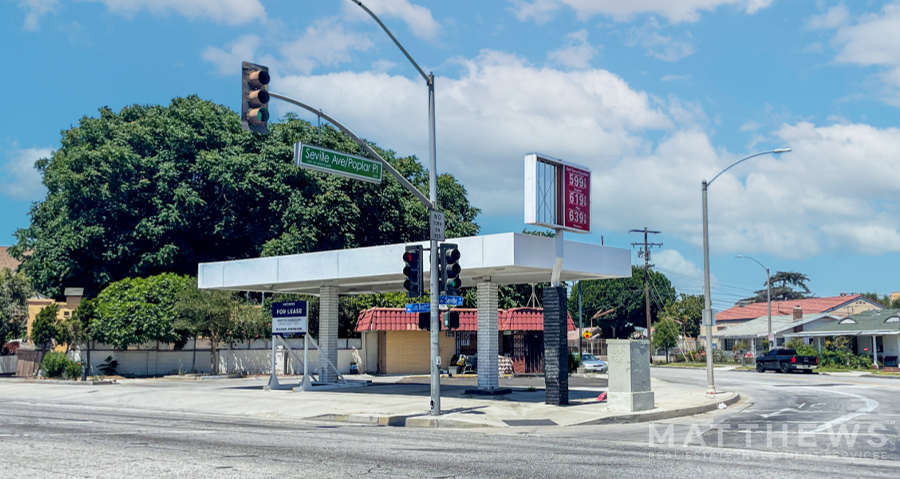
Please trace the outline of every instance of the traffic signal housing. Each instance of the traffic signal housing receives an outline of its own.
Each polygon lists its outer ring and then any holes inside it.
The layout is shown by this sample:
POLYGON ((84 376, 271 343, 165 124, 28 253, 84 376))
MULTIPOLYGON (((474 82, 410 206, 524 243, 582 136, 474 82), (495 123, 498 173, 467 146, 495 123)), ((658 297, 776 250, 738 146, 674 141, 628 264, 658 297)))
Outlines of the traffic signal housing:
POLYGON ((440 245, 440 254, 439 258, 440 266, 440 270, 439 289, 442 295, 451 296, 460 296, 461 279, 459 277, 461 270, 459 263, 460 253, 456 244, 445 243, 440 245))
POLYGON ((421 330, 426 330, 430 331, 431 319, 430 312, 419 312, 418 315, 418 328, 421 330))
POLYGON ((268 103, 270 98, 267 86, 271 80, 268 71, 268 67, 247 62, 242 62, 242 95, 241 122, 244 130, 251 131, 262 134, 268 134, 267 124, 269 119, 268 103))
POLYGON ((455 330, 459 328, 459 311, 450 310, 443 313, 443 325, 445 329, 451 330, 455 330))
POLYGON ((424 291, 423 270, 423 248, 420 244, 413 246, 407 246, 403 255, 404 266, 403 273, 406 278, 404 282, 404 287, 407 291, 407 298, 417 298, 422 296, 424 291))

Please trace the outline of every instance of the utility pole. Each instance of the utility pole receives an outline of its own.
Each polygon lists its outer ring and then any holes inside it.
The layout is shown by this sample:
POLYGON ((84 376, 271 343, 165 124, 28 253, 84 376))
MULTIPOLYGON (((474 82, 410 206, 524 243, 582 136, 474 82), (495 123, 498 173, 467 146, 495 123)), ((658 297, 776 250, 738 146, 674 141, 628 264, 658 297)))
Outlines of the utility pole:
MULTIPOLYGON (((629 231, 629 233, 644 233, 644 243, 632 243, 633 247, 643 244, 643 249, 638 253, 645 259, 644 272, 645 308, 646 316, 647 340, 651 341, 651 313, 650 306, 649 283, 649 269, 651 265, 649 262, 651 254, 649 248, 653 246, 661 247, 663 243, 654 243, 648 242, 648 234, 660 234, 660 231, 651 231, 646 227, 641 230, 634 229, 629 231)), ((652 361, 652 353, 651 358, 652 361)))

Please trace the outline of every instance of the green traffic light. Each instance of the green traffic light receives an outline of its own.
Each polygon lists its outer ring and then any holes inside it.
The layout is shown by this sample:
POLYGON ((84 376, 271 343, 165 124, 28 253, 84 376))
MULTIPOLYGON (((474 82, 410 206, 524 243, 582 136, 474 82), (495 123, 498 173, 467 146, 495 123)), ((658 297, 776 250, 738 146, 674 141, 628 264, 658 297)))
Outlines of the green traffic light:
POLYGON ((257 119, 261 122, 267 122, 269 118, 269 113, 267 109, 265 108, 259 108, 257 112, 257 119))

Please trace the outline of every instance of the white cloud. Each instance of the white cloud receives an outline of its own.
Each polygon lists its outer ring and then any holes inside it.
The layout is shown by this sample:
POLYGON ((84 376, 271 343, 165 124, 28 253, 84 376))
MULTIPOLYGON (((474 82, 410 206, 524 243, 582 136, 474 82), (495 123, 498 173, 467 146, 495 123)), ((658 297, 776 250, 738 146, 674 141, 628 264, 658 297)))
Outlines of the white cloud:
MULTIPOLYGON (((872 13, 860 16, 853 25, 846 21, 846 15, 841 21, 821 22, 837 28, 832 44, 838 51, 834 59, 836 63, 866 66, 879 66, 883 68, 879 76, 886 89, 881 98, 890 103, 900 107, 900 34, 900 3, 894 3, 883 7, 880 13, 872 13)), ((834 7, 827 15, 839 7, 834 7)))
MULTIPOLYGON (((309 74, 316 68, 322 66, 334 66, 352 60, 352 51, 367 51, 373 47, 373 43, 367 36, 347 30, 333 19, 320 19, 306 29, 302 35, 296 39, 280 43, 278 48, 281 55, 278 60, 271 56, 265 56, 265 63, 272 69, 281 73, 294 73, 309 74)), ((201 55, 204 60, 215 65, 218 73, 224 75, 234 74, 236 66, 243 60, 253 61, 258 59, 258 50, 262 40, 254 35, 244 35, 222 48, 209 46, 205 48, 201 55)), ((386 68, 391 65, 379 64, 386 68)))
POLYGON ((220 23, 236 25, 266 19, 266 12, 259 0, 87 0, 85 1, 104 3, 111 12, 130 17, 145 9, 156 15, 164 15, 174 12, 192 20, 200 18, 208 19, 220 23))
POLYGON ((510 9, 519 21, 524 21, 533 20, 536 24, 541 25, 551 20, 554 14, 562 5, 556 0, 535 0, 531 2, 524 0, 509 0, 514 4, 510 9))
POLYGON ((567 45, 548 53, 548 60, 567 67, 575 69, 586 69, 590 68, 590 62, 598 53, 598 49, 590 45, 587 40, 588 36, 588 31, 583 29, 567 35, 568 40, 567 45))
POLYGON ((533 19, 538 23, 546 22, 561 5, 566 5, 575 10, 578 18, 584 21, 597 14, 611 17, 617 21, 628 21, 641 14, 656 14, 666 18, 670 23, 692 22, 699 20, 701 11, 711 11, 723 5, 731 5, 741 9, 750 15, 771 5, 775 0, 604 0, 535 0, 531 2, 523 0, 511 0, 513 4, 513 11, 518 19, 524 21, 533 19))
POLYGON ((688 81, 692 79, 692 75, 690 74, 681 75, 669 74, 661 77, 661 81, 667 82, 672 81, 688 81))
POLYGON ((626 41, 626 46, 639 46, 645 48, 647 55, 661 60, 672 62, 677 61, 692 54, 695 50, 694 39, 688 32, 686 40, 677 40, 670 36, 663 36, 658 33, 659 26, 655 20, 651 19, 645 26, 638 28, 632 28, 626 41))
POLYGON ((19 200, 38 200, 44 198, 46 190, 42 183, 41 175, 35 167, 35 162, 40 159, 50 157, 53 151, 51 148, 37 148, 21 149, 17 148, 7 153, 8 158, 4 165, 0 174, 0 194, 19 200))
POLYGON ((807 21, 807 27, 812 30, 825 29, 834 29, 846 24, 849 18, 849 11, 843 3, 840 3, 822 14, 810 17, 807 21))
MULTIPOLYGON (((459 60, 463 69, 458 79, 439 77, 435 80, 437 119, 438 166, 440 171, 450 171, 466 185, 473 201, 488 215, 522 214, 522 155, 535 150, 600 168, 614 163, 618 157, 644 150, 649 146, 638 134, 649 129, 669 130, 675 125, 665 112, 653 106, 649 95, 632 89, 623 79, 605 70, 565 71, 531 65, 520 56, 485 50, 477 58, 459 60)), ((280 79, 280 88, 299 98, 315 99, 314 106, 333 114, 357 133, 396 150, 402 155, 415 154, 427 159, 427 109, 423 99, 426 87, 417 79, 370 72, 342 72, 315 76, 291 76, 280 79)))
MULTIPOLYGON (((655 269, 663 273, 670 281, 679 292, 686 292, 690 294, 702 294, 702 288, 704 280, 703 270, 692 261, 685 258, 677 250, 669 249, 658 252, 651 252, 651 262, 656 265, 655 269)), ((717 278, 711 274, 711 284, 718 283, 717 278)))
MULTIPOLYGON (((364 5, 383 20, 389 17, 397 18, 404 22, 413 34, 417 37, 428 40, 436 38, 439 34, 441 29, 440 25, 433 17, 430 10, 425 7, 411 4, 408 0, 365 0, 364 5)), ((343 0, 343 9, 348 19, 367 21, 373 21, 369 15, 359 6, 350 0, 343 0)))
POLYGON ((216 47, 207 46, 200 55, 204 60, 213 64, 216 66, 217 73, 221 75, 228 75, 239 73, 238 67, 242 61, 254 61, 256 58, 256 52, 260 43, 260 38, 254 35, 245 35, 226 46, 227 50, 216 47))
POLYGON ((345 30, 343 26, 331 20, 320 20, 307 28, 303 36, 289 43, 283 45, 280 49, 285 61, 283 66, 294 72, 309 74, 316 66, 334 66, 351 60, 351 52, 356 51, 367 51, 375 45, 366 35, 345 30))
POLYGON ((26 11, 26 15, 24 21, 23 28, 28 31, 40 31, 40 26, 39 21, 41 17, 50 13, 54 13, 59 5, 59 0, 21 0, 18 5, 22 9, 26 11))

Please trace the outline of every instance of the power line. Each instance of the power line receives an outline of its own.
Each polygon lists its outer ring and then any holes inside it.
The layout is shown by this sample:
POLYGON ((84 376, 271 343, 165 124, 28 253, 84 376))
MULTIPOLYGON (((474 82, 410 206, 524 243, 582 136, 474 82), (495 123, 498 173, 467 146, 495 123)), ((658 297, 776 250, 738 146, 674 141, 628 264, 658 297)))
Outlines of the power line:
MULTIPOLYGON (((644 280, 645 300, 646 316, 647 338, 649 342, 651 339, 651 322, 650 305, 649 282, 650 256, 651 256, 649 248, 653 246, 661 247, 663 243, 652 243, 648 241, 648 234, 659 234, 662 232, 656 231, 652 231, 645 227, 641 230, 630 230, 629 233, 643 233, 644 237, 643 245, 643 249, 639 252, 639 256, 643 256, 644 260, 644 280)), ((632 243, 632 247, 642 244, 640 243, 632 243)))

